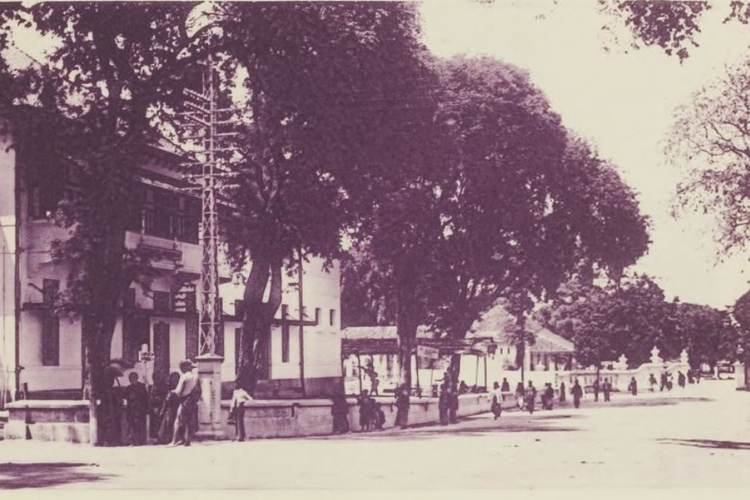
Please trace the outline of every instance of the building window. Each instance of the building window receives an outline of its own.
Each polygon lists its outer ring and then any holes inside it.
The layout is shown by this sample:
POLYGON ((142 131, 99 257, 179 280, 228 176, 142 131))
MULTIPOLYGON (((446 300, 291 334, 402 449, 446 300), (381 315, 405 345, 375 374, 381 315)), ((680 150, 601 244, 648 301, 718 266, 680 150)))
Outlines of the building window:
POLYGON ((334 309, 330 309, 329 314, 329 322, 330 326, 334 326, 336 323, 336 310, 334 309))
POLYGON ((156 311, 169 311, 171 303, 171 295, 169 292, 157 291, 153 291, 153 309, 156 311))
POLYGON ((282 354, 282 362, 287 364, 290 360, 290 334, 288 325, 285 325, 282 329, 282 351, 281 356, 282 354))
POLYGON ((44 315, 42 325, 42 362, 43 366, 59 366, 60 362, 59 356, 60 352, 59 340, 60 320, 51 309, 43 312, 44 315))

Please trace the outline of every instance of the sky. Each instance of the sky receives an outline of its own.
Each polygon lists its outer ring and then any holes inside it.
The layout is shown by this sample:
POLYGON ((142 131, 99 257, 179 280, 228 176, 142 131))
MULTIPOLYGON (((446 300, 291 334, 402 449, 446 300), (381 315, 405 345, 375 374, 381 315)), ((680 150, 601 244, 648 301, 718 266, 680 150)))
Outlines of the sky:
POLYGON ((677 183, 689 173, 689 169, 666 165, 663 149, 665 140, 671 129, 675 107, 689 102, 691 94, 718 77, 726 67, 749 55, 750 26, 721 23, 728 12, 723 3, 705 13, 701 23, 700 45, 683 64, 667 56, 659 48, 631 49, 627 35, 617 44, 600 29, 608 20, 598 11, 597 2, 572 0, 556 3, 546 0, 499 0, 489 5, 469 0, 429 0, 420 5, 424 43, 436 56, 447 57, 458 54, 477 55, 486 54, 528 70, 534 83, 546 93, 554 110, 560 114, 566 126, 594 143, 602 156, 614 162, 624 180, 637 191, 642 210, 652 221, 650 250, 634 267, 635 271, 653 276, 665 291, 668 300, 678 296, 681 301, 727 307, 750 288, 750 250, 722 260, 717 257, 719 247, 715 241, 715 218, 713 214, 682 213, 677 219, 671 216, 677 183))

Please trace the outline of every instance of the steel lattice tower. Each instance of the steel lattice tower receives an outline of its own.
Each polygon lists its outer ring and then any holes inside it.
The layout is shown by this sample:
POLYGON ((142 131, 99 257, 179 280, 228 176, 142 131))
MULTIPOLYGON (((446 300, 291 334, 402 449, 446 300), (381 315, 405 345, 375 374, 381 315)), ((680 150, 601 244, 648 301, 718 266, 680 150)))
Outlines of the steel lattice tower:
POLYGON ((208 63, 203 73, 203 88, 201 93, 186 89, 185 94, 188 99, 184 104, 192 110, 182 114, 199 127, 202 149, 197 160, 188 164, 200 172, 186 176, 196 183, 201 195, 201 220, 199 237, 202 259, 199 294, 199 355, 216 354, 216 339, 220 327, 222 314, 219 287, 219 219, 217 205, 218 178, 230 176, 219 153, 235 150, 222 144, 225 138, 236 135, 236 132, 221 132, 220 128, 232 124, 232 120, 222 119, 222 116, 235 110, 234 108, 218 108, 218 86, 213 65, 208 63))

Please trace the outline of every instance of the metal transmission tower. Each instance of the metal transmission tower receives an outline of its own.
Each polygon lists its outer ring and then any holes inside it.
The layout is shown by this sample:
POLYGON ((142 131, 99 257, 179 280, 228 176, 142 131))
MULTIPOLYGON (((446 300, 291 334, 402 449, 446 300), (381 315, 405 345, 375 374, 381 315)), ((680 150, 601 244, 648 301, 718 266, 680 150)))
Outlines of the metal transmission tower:
POLYGON ((239 108, 228 107, 219 108, 219 91, 214 63, 210 62, 203 68, 201 93, 185 88, 185 106, 190 109, 181 114, 188 120, 183 125, 187 132, 186 139, 198 140, 200 145, 194 155, 195 161, 186 163, 194 173, 189 174, 184 177, 194 183, 201 194, 201 202, 202 210, 199 241, 201 246, 202 260, 199 294, 199 355, 216 354, 216 340, 221 323, 221 302, 219 294, 219 222, 217 196, 219 188, 228 186, 222 180, 233 176, 228 167, 232 153, 238 150, 226 141, 239 134, 231 128, 239 122, 232 116, 239 108))

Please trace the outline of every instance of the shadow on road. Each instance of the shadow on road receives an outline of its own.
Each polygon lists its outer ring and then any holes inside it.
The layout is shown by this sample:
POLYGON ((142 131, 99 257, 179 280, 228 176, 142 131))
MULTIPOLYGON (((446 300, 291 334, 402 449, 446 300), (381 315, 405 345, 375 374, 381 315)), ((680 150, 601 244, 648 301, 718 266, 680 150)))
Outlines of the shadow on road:
POLYGON ((518 418, 493 420, 489 419, 477 419, 463 420, 458 424, 443 426, 435 425, 412 427, 405 430, 389 429, 385 431, 359 432, 354 432, 342 435, 317 436, 309 439, 342 441, 353 440, 421 440, 438 438, 452 435, 469 436, 482 436, 492 433, 575 432, 581 429, 567 425, 560 425, 555 421, 564 419, 579 418, 571 415, 546 416, 535 416, 525 419, 518 418))
POLYGON ((725 441, 701 439, 659 439, 658 441, 666 444, 697 447, 702 448, 736 450, 750 450, 750 443, 742 442, 725 441))
POLYGON ((42 488, 75 483, 99 481, 109 478, 110 475, 91 472, 86 469, 97 465, 82 463, 0 463, 0 489, 42 488))

